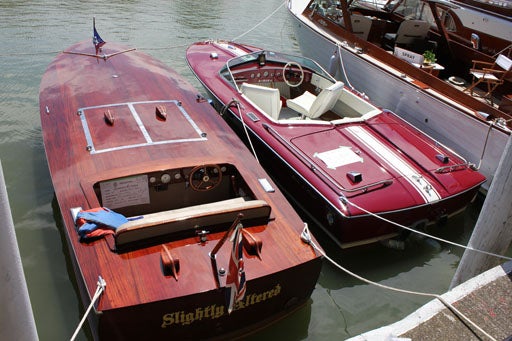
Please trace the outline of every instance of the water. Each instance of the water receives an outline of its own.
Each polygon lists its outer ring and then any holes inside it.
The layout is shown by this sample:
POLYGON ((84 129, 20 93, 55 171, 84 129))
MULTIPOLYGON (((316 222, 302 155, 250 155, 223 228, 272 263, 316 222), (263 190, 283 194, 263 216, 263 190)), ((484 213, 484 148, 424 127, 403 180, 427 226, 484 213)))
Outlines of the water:
MULTIPOLYGON (((247 0, 193 1, 135 0, 85 1, 30 0, 22 1, 1 0, 0 5, 0 148, 0 153, 19 245, 38 332, 40 340, 66 340, 72 335, 84 311, 79 300, 63 237, 59 232, 55 201, 43 147, 38 108, 39 82, 47 66, 57 53, 78 41, 92 39, 92 18, 96 17, 96 26, 104 40, 120 42, 147 52, 174 68, 200 89, 199 85, 186 65, 185 50, 188 45, 199 40, 220 38, 227 39, 238 37, 240 41, 289 53, 300 53, 282 0, 252 1, 247 0), (278 9, 263 25, 257 25, 278 9)), ((393 293, 364 283, 325 263, 318 283, 309 304, 295 314, 252 336, 250 340, 311 340, 344 339, 403 318, 429 300, 423 297, 393 293)), ((378 245, 340 252, 323 234, 316 235, 328 253, 346 268, 373 281, 406 289, 438 293, 446 292, 463 251, 431 240, 418 240, 410 243, 405 251, 389 250, 378 245)), ((431 231, 458 243, 466 243, 482 203, 477 201, 466 214, 450 222, 449 226, 431 231)), ((81 332, 78 339, 87 340, 87 333, 81 332)))

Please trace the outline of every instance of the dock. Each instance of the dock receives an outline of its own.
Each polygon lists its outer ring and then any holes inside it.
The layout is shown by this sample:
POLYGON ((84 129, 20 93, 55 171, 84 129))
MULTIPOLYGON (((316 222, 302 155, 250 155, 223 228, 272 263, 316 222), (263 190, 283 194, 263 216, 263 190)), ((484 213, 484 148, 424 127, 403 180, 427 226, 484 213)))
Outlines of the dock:
POLYGON ((466 322, 457 315, 438 299, 434 299, 403 319, 390 325, 373 330, 349 339, 353 341, 374 340, 462 340, 466 341, 475 340, 501 340, 508 341, 512 340, 512 261, 508 261, 464 282, 441 296, 444 300, 457 309, 479 327, 477 328, 466 322))

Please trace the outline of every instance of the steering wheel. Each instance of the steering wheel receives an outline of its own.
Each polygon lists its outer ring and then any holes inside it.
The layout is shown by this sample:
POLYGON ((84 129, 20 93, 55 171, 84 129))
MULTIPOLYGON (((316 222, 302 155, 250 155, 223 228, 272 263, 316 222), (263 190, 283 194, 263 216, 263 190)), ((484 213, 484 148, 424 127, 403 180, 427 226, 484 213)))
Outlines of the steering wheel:
POLYGON ((296 87, 303 83, 304 77, 304 72, 300 64, 299 64, 295 62, 288 62, 283 68, 283 78, 286 84, 291 87, 296 87), (292 66, 294 66, 298 68, 300 72, 300 80, 296 83, 292 83, 286 78, 287 68, 290 68, 290 70, 293 70, 292 66))
POLYGON ((222 172, 220 166, 213 164, 207 164, 194 167, 191 171, 189 177, 189 182, 192 189, 196 191, 207 191, 212 189, 216 187, 221 183, 222 177, 222 172))

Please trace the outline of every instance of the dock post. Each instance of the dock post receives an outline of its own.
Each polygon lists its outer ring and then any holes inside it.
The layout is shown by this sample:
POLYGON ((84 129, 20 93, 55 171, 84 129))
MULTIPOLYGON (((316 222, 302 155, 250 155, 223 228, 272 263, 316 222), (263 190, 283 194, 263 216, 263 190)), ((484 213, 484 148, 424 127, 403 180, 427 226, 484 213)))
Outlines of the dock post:
MULTIPOLYGON (((508 139, 505 149, 501 157, 497 170, 493 179, 477 221, 468 244, 472 248, 501 255, 504 255, 512 241, 512 134, 508 139)), ((450 289, 483 272, 499 264, 503 260, 497 257, 466 249, 462 257, 458 267, 451 282, 450 289)))
POLYGON ((0 269, 0 306, 2 310, 0 321, 0 340, 10 340, 31 341, 38 340, 36 328, 23 270, 12 218, 3 173, 1 162, 0 163, 0 269))

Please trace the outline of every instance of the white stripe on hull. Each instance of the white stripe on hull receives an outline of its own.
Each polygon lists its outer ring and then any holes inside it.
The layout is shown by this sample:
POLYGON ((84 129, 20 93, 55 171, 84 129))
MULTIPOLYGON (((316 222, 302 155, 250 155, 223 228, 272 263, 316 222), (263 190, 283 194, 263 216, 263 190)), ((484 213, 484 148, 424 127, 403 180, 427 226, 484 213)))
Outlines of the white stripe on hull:
POLYGON ((417 191, 427 203, 438 201, 442 198, 440 196, 427 179, 426 179, 413 168, 409 165, 407 161, 392 149, 384 145, 377 139, 360 126, 352 126, 345 129, 350 133, 379 157, 408 181, 417 191))

